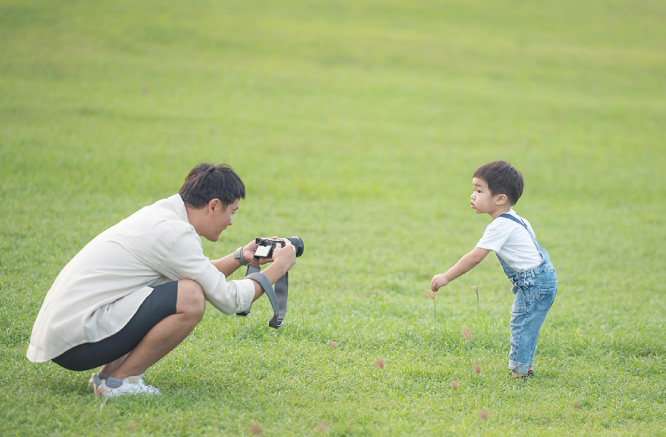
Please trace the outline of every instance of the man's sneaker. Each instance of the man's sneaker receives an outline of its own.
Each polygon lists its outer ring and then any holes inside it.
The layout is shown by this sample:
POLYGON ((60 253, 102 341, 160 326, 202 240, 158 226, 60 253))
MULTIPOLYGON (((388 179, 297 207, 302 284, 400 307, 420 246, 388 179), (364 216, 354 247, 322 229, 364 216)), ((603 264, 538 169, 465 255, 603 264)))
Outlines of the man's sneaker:
POLYGON ((97 394, 102 397, 114 397, 126 395, 147 394, 160 394, 160 391, 156 388, 145 384, 142 379, 143 374, 136 376, 132 376, 122 379, 122 384, 116 388, 109 387, 107 384, 107 380, 103 380, 96 390, 97 394))
POLYGON ((88 387, 94 389, 97 387, 101 386, 103 380, 101 379, 97 373, 92 373, 91 377, 88 383, 88 387))

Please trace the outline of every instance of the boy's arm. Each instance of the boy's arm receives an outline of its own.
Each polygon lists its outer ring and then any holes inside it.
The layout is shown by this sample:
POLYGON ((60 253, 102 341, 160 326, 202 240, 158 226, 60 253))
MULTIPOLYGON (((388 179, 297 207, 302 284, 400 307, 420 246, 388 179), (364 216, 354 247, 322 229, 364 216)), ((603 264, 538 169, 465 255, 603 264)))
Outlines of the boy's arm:
POLYGON ((451 281, 466 273, 477 265, 486 257, 490 250, 476 247, 474 249, 465 255, 452 267, 445 273, 433 277, 431 283, 431 288, 435 293, 441 287, 446 286, 451 281))

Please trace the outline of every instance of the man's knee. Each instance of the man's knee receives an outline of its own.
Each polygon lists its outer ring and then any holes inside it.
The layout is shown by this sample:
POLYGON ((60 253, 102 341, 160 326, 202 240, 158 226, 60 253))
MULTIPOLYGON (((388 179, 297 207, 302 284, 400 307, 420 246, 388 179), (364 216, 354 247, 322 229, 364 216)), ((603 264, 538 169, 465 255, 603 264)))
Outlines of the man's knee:
POLYGON ((180 313, 188 313, 199 320, 202 318, 205 311, 206 304, 204 292, 202 288, 196 281, 190 280, 179 280, 178 285, 177 311, 180 313))

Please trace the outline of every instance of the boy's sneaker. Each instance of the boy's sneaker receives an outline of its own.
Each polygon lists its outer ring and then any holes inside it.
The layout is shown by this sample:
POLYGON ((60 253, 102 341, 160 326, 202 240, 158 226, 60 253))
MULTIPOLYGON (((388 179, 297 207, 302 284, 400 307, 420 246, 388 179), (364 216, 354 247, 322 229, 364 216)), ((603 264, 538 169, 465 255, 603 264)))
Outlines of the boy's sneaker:
POLYGON ((513 378, 514 379, 520 379, 524 380, 532 377, 534 374, 533 370, 530 369, 526 374, 521 375, 513 371, 509 371, 509 377, 513 378))
POLYGON ((160 391, 156 388, 145 384, 142 379, 143 374, 136 376, 132 376, 122 379, 122 384, 118 387, 114 388, 107 386, 107 380, 102 380, 100 385, 96 388, 97 395, 104 397, 114 397, 126 395, 147 394, 160 394, 160 391))

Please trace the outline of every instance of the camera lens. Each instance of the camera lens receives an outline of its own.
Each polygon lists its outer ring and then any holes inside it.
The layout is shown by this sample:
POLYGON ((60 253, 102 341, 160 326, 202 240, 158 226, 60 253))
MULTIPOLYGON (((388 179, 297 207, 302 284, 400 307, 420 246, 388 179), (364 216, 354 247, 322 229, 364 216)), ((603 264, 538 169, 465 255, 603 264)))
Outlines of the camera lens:
POLYGON ((295 247, 296 251, 296 257, 300 257, 302 254, 304 250, 304 245, 303 240, 299 237, 295 236, 293 237, 287 238, 292 244, 295 247))

